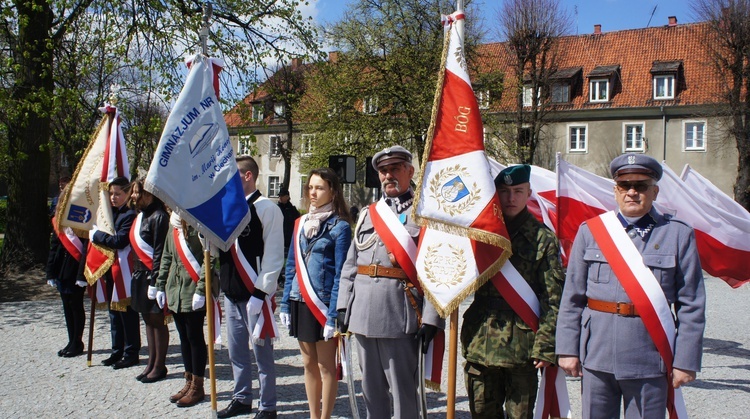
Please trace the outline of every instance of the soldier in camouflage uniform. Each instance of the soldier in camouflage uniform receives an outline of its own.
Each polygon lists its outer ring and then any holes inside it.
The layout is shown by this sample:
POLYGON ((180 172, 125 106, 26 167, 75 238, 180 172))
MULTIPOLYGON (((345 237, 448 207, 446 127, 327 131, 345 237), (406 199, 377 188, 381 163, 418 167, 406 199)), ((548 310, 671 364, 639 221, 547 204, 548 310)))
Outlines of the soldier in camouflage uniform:
POLYGON ((555 362, 555 329, 564 276, 559 254, 558 242, 554 234, 534 217, 526 207, 531 191, 529 182, 531 166, 520 165, 507 168, 494 178, 504 218, 511 240, 513 254, 509 261, 530 285, 539 301, 541 309, 537 334, 519 317, 502 297, 493 283, 489 281, 477 290, 472 304, 465 313, 461 334, 463 353, 466 360, 465 369, 466 386, 473 418, 502 418, 506 412, 508 418, 532 418, 538 384, 537 370, 555 362))

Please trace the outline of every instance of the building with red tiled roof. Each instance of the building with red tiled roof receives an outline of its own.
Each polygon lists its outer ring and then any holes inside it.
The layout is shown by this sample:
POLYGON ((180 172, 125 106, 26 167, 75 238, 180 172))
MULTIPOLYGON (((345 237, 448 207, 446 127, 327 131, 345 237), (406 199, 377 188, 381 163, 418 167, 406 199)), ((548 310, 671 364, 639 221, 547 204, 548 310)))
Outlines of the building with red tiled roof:
MULTIPOLYGON (((729 121, 715 115, 724 106, 722 78, 713 67, 707 41, 710 29, 707 23, 678 24, 676 18, 671 17, 666 25, 648 28, 603 32, 598 24, 592 33, 558 38, 558 67, 550 79, 550 104, 546 124, 541 134, 547 157, 535 160, 536 164, 550 166, 555 152, 560 152, 563 159, 592 172, 606 176, 610 160, 623 152, 645 153, 665 162, 678 174, 687 163, 731 196, 737 172, 737 150, 727 128, 729 121)), ((285 121, 272 117, 274 105, 261 90, 244 99, 254 115, 244 115, 234 109, 224 116, 240 155, 244 148, 241 132, 250 131, 257 140, 256 147, 261 156, 261 190, 272 197, 283 174, 283 167, 274 151, 274 142, 281 140, 285 121)), ((478 73, 500 72, 504 74, 502 92, 485 91, 475 83, 485 123, 511 124, 515 113, 519 82, 513 79, 512 59, 503 42, 479 45, 478 73)), ((300 197, 305 178, 298 173, 299 159, 294 157, 290 190, 293 199, 300 197)), ((310 139, 298 124, 294 137, 302 153, 306 148, 305 143, 310 139)))
MULTIPOLYGON (((548 120, 542 138, 551 142, 550 150, 561 153, 564 159, 578 166, 601 175, 608 175, 605 168, 613 157, 624 152, 645 153, 664 161, 679 174, 686 163, 709 178, 723 190, 731 195, 737 171, 737 150, 726 129, 726 121, 713 115, 724 105, 722 79, 711 64, 711 55, 706 46, 710 28, 706 23, 678 24, 676 17, 670 17, 668 24, 650 28, 603 32, 598 24, 592 33, 558 38, 558 69, 550 78, 552 84, 548 120)), ((513 80, 512 60, 503 42, 482 45, 479 71, 500 71, 506 74, 502 96, 485 111, 485 118, 496 118, 509 124, 516 109, 517 82, 513 80)))

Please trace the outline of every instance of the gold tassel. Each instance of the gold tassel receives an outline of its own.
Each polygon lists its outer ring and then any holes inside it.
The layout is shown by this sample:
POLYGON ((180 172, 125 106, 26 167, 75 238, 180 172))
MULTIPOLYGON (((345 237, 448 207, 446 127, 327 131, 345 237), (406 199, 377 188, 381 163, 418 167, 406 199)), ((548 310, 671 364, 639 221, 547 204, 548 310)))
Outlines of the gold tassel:
POLYGON ((127 311, 127 309, 131 304, 131 298, 125 298, 125 299, 115 302, 111 302, 110 305, 110 310, 123 312, 127 311))
POLYGON ((169 324, 174 322, 174 319, 172 315, 170 314, 168 314, 164 316, 164 325, 169 325, 169 324))
POLYGON ((425 380, 425 387, 429 388, 431 390, 440 392, 441 391, 440 384, 433 382, 429 380, 425 380))
POLYGON ((106 302, 102 302, 100 303, 96 303, 95 306, 96 310, 103 310, 108 309, 108 305, 106 302))

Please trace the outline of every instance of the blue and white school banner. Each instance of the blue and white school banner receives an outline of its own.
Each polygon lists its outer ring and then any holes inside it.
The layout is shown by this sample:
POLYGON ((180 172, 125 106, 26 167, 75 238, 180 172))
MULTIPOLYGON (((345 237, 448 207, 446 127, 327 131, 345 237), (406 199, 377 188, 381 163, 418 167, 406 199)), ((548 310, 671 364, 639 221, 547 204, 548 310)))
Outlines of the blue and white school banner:
POLYGON ((227 251, 251 218, 245 198, 232 147, 214 83, 222 66, 221 60, 196 55, 188 61, 189 72, 185 84, 167 121, 144 184, 145 189, 161 199, 199 232, 220 248, 227 251))

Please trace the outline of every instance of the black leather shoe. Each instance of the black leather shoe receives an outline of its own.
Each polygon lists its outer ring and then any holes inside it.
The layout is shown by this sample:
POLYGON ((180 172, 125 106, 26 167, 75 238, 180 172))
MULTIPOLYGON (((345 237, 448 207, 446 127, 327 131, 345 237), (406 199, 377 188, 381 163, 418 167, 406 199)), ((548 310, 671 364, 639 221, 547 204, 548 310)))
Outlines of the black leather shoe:
POLYGON ((84 348, 82 342, 80 345, 75 345, 71 348, 66 351, 63 355, 63 357, 68 358, 76 357, 84 353, 84 348))
POLYGON ((68 344, 67 346, 57 352, 57 354, 59 357, 63 357, 68 350, 70 349, 71 345, 72 344, 68 344))
POLYGON ((150 377, 151 372, 147 375, 141 378, 140 381, 143 383, 151 383, 159 381, 165 378, 166 378, 167 374, 168 371, 166 367, 159 373, 151 376, 150 377))
POLYGON ((139 364, 139 359, 135 358, 133 359, 123 359, 117 362, 113 365, 113 369, 118 370, 116 369, 121 369, 128 368, 139 364))
POLYGON ((102 361, 103 366, 111 366, 117 363, 118 362, 122 359, 122 355, 115 355, 113 354, 108 358, 102 361))
POLYGON ((277 412, 275 411, 260 411, 255 415, 255 419, 276 419, 277 417, 277 412))
POLYGON ((217 413, 217 418, 227 418, 232 417, 243 414, 248 414, 252 412, 252 406, 250 405, 243 404, 234 398, 230 403, 225 409, 221 410, 217 413))

